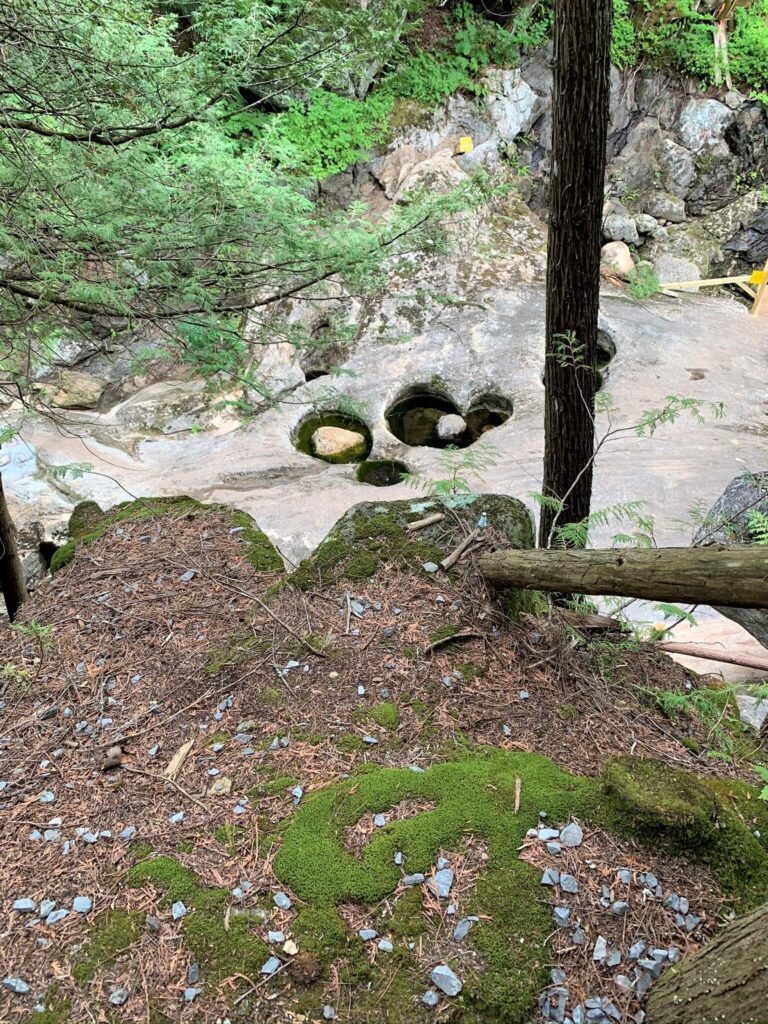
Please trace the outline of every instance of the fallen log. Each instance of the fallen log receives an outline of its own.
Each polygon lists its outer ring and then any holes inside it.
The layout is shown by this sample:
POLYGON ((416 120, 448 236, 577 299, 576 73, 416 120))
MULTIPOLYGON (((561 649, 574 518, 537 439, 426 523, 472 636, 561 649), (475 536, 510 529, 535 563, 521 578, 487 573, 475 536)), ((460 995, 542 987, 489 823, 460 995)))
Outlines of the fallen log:
POLYGON ((693 658, 708 660, 749 668, 764 672, 768 675, 768 653, 765 658, 746 654, 731 654, 711 646, 671 642, 665 642, 657 645, 658 649, 667 653, 682 655, 693 658))
POLYGON ((612 595, 686 604, 726 605, 730 607, 768 608, 768 547, 755 545, 721 545, 707 547, 597 550, 502 550, 482 556, 478 560, 481 573, 493 586, 603 596, 612 595))

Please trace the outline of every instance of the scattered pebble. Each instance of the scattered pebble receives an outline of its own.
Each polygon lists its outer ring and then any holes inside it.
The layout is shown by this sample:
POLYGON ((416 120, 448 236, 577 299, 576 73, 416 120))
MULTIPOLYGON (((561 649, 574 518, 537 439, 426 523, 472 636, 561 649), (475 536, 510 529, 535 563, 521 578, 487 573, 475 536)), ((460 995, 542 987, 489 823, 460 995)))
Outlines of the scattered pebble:
POLYGON ((59 923, 69 916, 69 910, 63 908, 55 910, 48 914, 45 920, 47 926, 52 926, 59 923))
POLYGON ((188 912, 188 910, 182 901, 175 901, 171 908, 172 920, 177 921, 184 917, 188 912))
POLYGON ((437 871, 433 877, 428 880, 428 886, 436 896, 442 899, 447 899, 449 895, 454 882, 455 875, 453 870, 448 868, 444 868, 437 871))
POLYGON ((378 950, 382 952, 390 953, 394 951, 394 945, 390 940, 386 939, 381 939, 378 944, 378 950))
POLYGON ((185 811, 179 811, 169 816, 168 821, 172 824, 179 824, 183 822, 185 818, 185 811))
POLYGON ((383 814, 376 814, 374 818, 374 826, 378 828, 383 828, 386 824, 386 816, 383 814))
POLYGON ((461 992, 463 985, 461 981, 455 973, 446 965, 442 964, 434 968, 431 975, 431 979, 434 985, 447 996, 452 997, 456 996, 461 992))
POLYGON ((22 979, 18 977, 8 977, 3 980, 3 986, 15 994, 23 995, 29 992, 29 985, 22 979))
POLYGON ((337 1016, 335 1009, 331 1005, 327 1004, 323 1007, 323 1020, 335 1020, 337 1016))
POLYGON ((576 822, 572 822, 560 831, 560 840, 563 846, 570 848, 576 848, 582 844, 584 836, 583 831, 576 822))
POLYGON ((128 1001, 129 994, 126 988, 118 987, 112 991, 109 997, 109 1003, 114 1006, 122 1006, 128 1001))
POLYGON ((45 804, 54 803, 56 798, 54 793, 48 790, 44 790, 38 797, 38 801, 45 804))
POLYGON ((184 991, 184 1000, 187 1004, 193 1002, 202 991, 202 989, 193 987, 187 987, 184 991))
POLYGON ((400 866, 404 863, 404 856, 402 852, 399 851, 394 854, 394 861, 395 865, 400 866))
POLYGON ((578 880, 573 876, 569 874, 560 874, 560 887, 562 891, 571 894, 577 894, 579 890, 578 880))
POLYGON ((35 901, 29 898, 22 898, 15 901, 13 905, 13 910, 20 913, 35 913, 37 909, 37 905, 35 901))
POLYGON ((280 944, 285 941, 285 937, 284 932, 280 931, 268 931, 268 943, 273 944, 280 944))
POLYGON ((439 1001, 439 995, 433 990, 427 990, 422 997, 422 1003, 428 1007, 434 1007, 438 1005, 439 1001))
POLYGON ((457 924, 453 934, 454 940, 461 941, 467 936, 473 925, 475 923, 480 919, 475 916, 470 916, 460 920, 457 924))
POLYGON ((276 957, 272 956, 261 966, 261 973, 267 975, 273 975, 281 968, 281 961, 276 957))
POLYGON ((280 891, 273 896, 273 902, 276 907, 283 910, 289 910, 292 906, 292 902, 288 896, 284 892, 280 891))
POLYGON ((425 875, 422 873, 416 873, 402 877, 403 886, 404 885, 409 887, 420 884, 425 881, 425 875))
POLYGON ((556 869, 550 868, 546 868, 543 873, 541 880, 541 885, 550 886, 556 886, 560 881, 560 872, 556 869))
POLYGON ((378 937, 378 933, 375 929, 367 928, 363 928, 358 931, 358 934, 361 940, 365 942, 370 941, 378 937))

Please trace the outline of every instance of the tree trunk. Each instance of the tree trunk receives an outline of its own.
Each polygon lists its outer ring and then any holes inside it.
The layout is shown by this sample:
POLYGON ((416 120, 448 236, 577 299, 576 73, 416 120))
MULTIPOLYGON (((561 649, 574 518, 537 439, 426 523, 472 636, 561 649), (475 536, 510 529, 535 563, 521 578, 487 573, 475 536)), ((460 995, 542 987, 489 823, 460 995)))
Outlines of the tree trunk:
POLYGON ((482 573, 491 584, 516 588, 606 596, 613 595, 671 602, 715 605, 727 603, 732 607, 768 608, 768 547, 748 545, 723 545, 696 548, 623 549, 570 551, 553 550, 499 551, 481 557, 478 562, 482 573))
POLYGON ((2 482, 2 474, 0 474, 0 588, 4 597, 9 619, 13 622, 20 607, 28 597, 20 560, 17 551, 13 522, 10 516, 4 494, 2 482))
POLYGON ((594 404, 604 186, 609 105, 609 79, 612 0, 555 0, 553 115, 553 141, 547 282, 545 447, 543 494, 564 503, 561 510, 542 506, 539 538, 541 548, 550 546, 553 525, 582 521, 590 512, 594 442, 594 404))
POLYGON ((648 998, 646 1024, 763 1024, 768 1018, 768 903, 752 913, 729 924, 709 943, 668 973, 652 988, 648 998))

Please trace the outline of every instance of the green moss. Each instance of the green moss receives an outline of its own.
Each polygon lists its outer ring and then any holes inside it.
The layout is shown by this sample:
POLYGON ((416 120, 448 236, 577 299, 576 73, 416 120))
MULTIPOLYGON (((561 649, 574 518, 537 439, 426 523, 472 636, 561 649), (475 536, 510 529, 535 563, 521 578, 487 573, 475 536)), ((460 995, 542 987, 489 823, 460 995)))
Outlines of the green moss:
POLYGON ((611 759, 603 774, 603 788, 608 801, 606 809, 614 827, 654 845, 661 845, 672 852, 694 857, 710 866, 724 890, 735 897, 740 908, 745 910, 765 902, 768 897, 768 860, 765 850, 753 833, 757 829, 764 836, 768 827, 768 811, 762 811, 756 788, 728 779, 696 776, 653 760, 628 757, 611 759))
POLYGON ((210 736, 206 741, 205 747, 209 748, 219 743, 227 743, 231 738, 231 733, 224 731, 219 731, 210 736))
POLYGON ((505 612, 512 622, 518 623, 524 615, 540 618, 546 617, 550 610, 550 603, 547 595, 542 592, 534 590, 513 590, 505 593, 505 612))
POLYGON ((197 961, 202 964, 209 980, 215 983, 236 974, 251 978, 257 977, 268 952, 267 947, 252 929, 247 919, 240 915, 225 915, 232 898, 227 890, 203 887, 195 874, 170 857, 158 857, 135 866, 128 872, 127 880, 130 885, 141 886, 151 884, 163 894, 163 903, 167 906, 178 900, 183 901, 190 912, 182 919, 181 928, 185 943, 197 961))
POLYGON ((227 848, 227 852, 230 857, 234 857, 237 853, 239 845, 244 841, 246 834, 245 829, 230 823, 226 823, 215 829, 214 836, 216 840, 227 848))
POLYGON ((456 666, 455 671, 459 673, 463 682, 470 682, 485 675, 485 668, 474 663, 470 662, 462 662, 456 666))
POLYGON ((141 935, 143 926, 143 915, 139 912, 128 912, 116 909, 111 909, 98 916, 89 929, 83 957, 73 966, 72 975, 78 985, 83 986, 92 981, 101 968, 111 963, 119 956, 129 950, 141 935))
POLYGON ((391 702, 382 702, 370 708, 369 715, 373 722, 382 727, 392 731, 396 731, 400 723, 400 713, 396 705, 391 702))
POLYGON ((341 752, 350 754, 355 753, 363 749, 365 745, 361 737, 353 733, 349 733, 338 737, 334 742, 335 747, 341 752))
POLYGON ((233 513, 233 520, 236 526, 244 528, 242 535, 247 547, 247 558, 257 572, 284 572, 284 564, 281 557, 272 543, 263 531, 259 529, 254 520, 245 512, 238 510, 233 513))
POLYGON ((137 862, 145 859, 153 854, 153 847, 148 841, 140 841, 131 847, 131 852, 137 862))
MULTIPOLYGON (((475 893, 476 910, 492 917, 487 926, 474 928, 471 939, 479 948, 488 967, 482 975, 468 980, 458 1005, 478 1002, 487 1020, 520 1021, 529 1010, 546 978, 545 940, 552 927, 549 908, 541 903, 537 873, 517 857, 517 848, 544 801, 554 821, 588 805, 597 788, 593 782, 568 776, 542 757, 487 750, 436 766, 422 774, 403 769, 378 768, 358 773, 353 779, 310 795, 289 821, 275 864, 276 873, 324 924, 302 935, 300 919, 295 924, 301 948, 314 948, 326 962, 345 953, 350 939, 338 931, 336 905, 344 901, 375 905, 395 889, 400 875, 393 862, 394 851, 403 850, 409 871, 428 871, 441 848, 458 849, 466 833, 482 836, 490 846, 487 873, 475 893), (349 854, 342 843, 343 828, 354 824, 364 812, 384 812, 403 799, 423 799, 433 804, 433 809, 411 818, 395 821, 373 835, 360 861, 349 854), (523 804, 517 816, 514 812, 516 774, 523 778, 523 804)), ((397 935, 418 934, 423 928, 416 895, 407 895, 390 927, 397 935)), ((407 1000, 417 993, 409 984, 407 1000)))
POLYGON ((432 644, 447 640, 455 636, 459 631, 458 627, 450 624, 444 624, 437 628, 430 636, 430 641, 432 644))
POLYGON ((224 646, 211 652, 205 667, 205 672, 209 674, 216 674, 226 668, 230 668, 245 661, 254 653, 268 653, 272 647, 272 640, 253 635, 253 631, 249 628, 238 634, 224 646))
POLYGON ((369 428, 360 418, 332 412, 319 412, 309 415, 299 426, 294 437, 295 448, 305 454, 333 464, 342 464, 359 462, 367 458, 372 446, 372 436, 369 428), (360 434, 363 438, 362 442, 339 457, 317 455, 312 444, 312 436, 321 427, 335 427, 360 434))
POLYGON ((249 795, 255 798, 262 796, 272 796, 294 787, 299 783, 298 777, 290 775, 283 775, 272 780, 261 783, 249 791, 249 795))
POLYGON ((578 709, 573 705, 567 703, 560 706, 559 711, 560 716, 566 721, 571 721, 578 717, 578 709))
MULTIPOLYGON (((213 510, 227 508, 219 505, 206 505, 185 496, 174 497, 144 498, 119 504, 105 513, 94 502, 85 502, 75 507, 69 523, 70 540, 55 552, 51 562, 51 571, 55 573, 73 559, 77 546, 91 543, 101 538, 113 527, 121 522, 168 515, 179 517, 200 515, 213 510)), ((246 513, 238 511, 232 513, 234 524, 243 527, 243 534, 247 547, 247 557, 256 570, 262 572, 282 572, 284 568, 282 560, 274 547, 266 536, 246 513)))
POLYGON ((42 1012, 34 1014, 34 1020, 43 1024, 64 1024, 69 1018, 70 1001, 68 997, 62 996, 57 985, 53 983, 48 989, 43 1001, 45 1008, 42 1012))
POLYGON ((194 842, 190 841, 183 841, 176 844, 176 852, 183 854, 188 854, 192 852, 195 848, 194 842))

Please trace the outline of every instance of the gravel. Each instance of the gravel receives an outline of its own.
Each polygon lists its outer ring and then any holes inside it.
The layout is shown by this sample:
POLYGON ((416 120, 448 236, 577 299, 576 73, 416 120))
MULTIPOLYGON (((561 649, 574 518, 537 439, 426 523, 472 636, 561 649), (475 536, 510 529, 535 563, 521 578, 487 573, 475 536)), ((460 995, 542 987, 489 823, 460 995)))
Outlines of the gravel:
POLYGON ((421 873, 414 873, 403 877, 402 884, 409 887, 423 883, 425 880, 425 875, 421 873))

